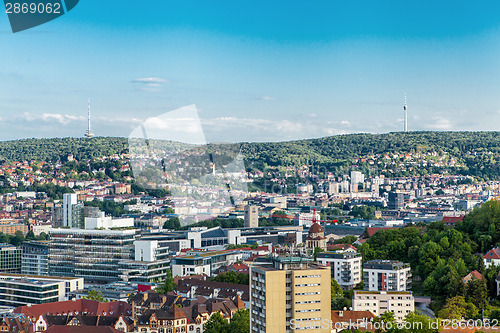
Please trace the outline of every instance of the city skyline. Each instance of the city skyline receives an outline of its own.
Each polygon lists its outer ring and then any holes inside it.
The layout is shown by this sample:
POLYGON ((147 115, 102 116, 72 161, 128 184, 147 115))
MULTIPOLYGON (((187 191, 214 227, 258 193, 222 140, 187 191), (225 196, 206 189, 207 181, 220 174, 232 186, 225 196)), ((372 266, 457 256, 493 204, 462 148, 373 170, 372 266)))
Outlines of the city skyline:
POLYGON ((452 6, 427 2, 415 4, 390 1, 380 5, 362 1, 346 4, 320 2, 315 4, 275 3, 230 4, 215 1, 208 4, 156 4, 154 12, 148 7, 121 7, 89 1, 80 4, 63 17, 33 29, 15 34, 11 32, 6 15, 0 15, 0 39, 5 51, 1 54, 0 87, 4 93, 0 99, 0 140, 36 137, 81 137, 87 128, 87 98, 92 97, 92 129, 96 136, 128 136, 133 129, 148 119, 187 105, 196 104, 207 142, 280 141, 354 133, 383 133, 399 131, 405 126, 401 110, 401 96, 406 92, 411 98, 411 112, 408 116, 408 131, 433 130, 455 131, 494 130, 499 126, 500 101, 495 90, 500 83, 499 45, 500 19, 494 15, 499 4, 489 0, 473 7, 465 2, 454 2, 452 6))

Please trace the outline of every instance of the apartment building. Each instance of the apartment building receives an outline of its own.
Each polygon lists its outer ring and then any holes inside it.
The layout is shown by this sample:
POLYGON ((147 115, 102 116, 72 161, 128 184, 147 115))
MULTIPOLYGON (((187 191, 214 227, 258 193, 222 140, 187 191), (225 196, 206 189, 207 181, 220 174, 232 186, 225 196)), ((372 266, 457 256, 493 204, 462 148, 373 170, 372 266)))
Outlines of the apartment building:
POLYGON ((340 253, 330 252, 321 252, 317 254, 317 262, 323 265, 331 267, 331 278, 334 278, 338 282, 342 289, 346 290, 354 288, 357 284, 361 282, 362 275, 361 274, 361 263, 362 259, 361 254, 354 252, 344 252, 340 253))
POLYGON ((367 291, 405 291, 411 289, 411 278, 410 265, 407 263, 403 263, 398 261, 386 260, 373 260, 366 262, 363 266, 364 289, 367 291))
POLYGON ((329 268, 311 263, 311 259, 305 258, 284 256, 274 258, 250 268, 250 291, 251 319, 250 324, 251 332, 265 332, 269 333, 280 332, 290 332, 294 329, 307 329, 307 332, 330 332, 330 327, 321 324, 326 319, 329 323, 331 318, 330 307, 331 272, 329 268))
POLYGON ((394 316, 397 321, 402 321, 407 314, 414 311, 415 307, 414 302, 415 304, 414 298, 411 292, 404 291, 402 292, 380 291, 355 291, 353 298, 353 311, 369 311, 378 316, 388 311, 394 312, 394 316))

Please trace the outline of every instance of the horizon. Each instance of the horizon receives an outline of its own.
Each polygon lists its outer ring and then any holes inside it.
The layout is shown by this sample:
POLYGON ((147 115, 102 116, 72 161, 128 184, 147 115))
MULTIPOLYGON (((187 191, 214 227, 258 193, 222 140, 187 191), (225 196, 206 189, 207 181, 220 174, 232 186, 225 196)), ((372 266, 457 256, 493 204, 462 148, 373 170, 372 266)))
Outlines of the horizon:
MULTIPOLYGON (((447 134, 470 133, 500 133, 500 130, 495 131, 491 130, 477 131, 469 131, 465 130, 455 131, 452 130, 448 131, 429 131, 422 130, 420 131, 410 131, 406 132, 400 131, 381 133, 352 133, 329 135, 330 136, 315 137, 299 139, 276 141, 250 141, 228 142, 212 142, 192 144, 200 146, 207 144, 232 144, 255 143, 261 144, 272 143, 280 143, 300 141, 306 141, 344 136, 369 135, 376 136, 380 136, 393 134, 410 135, 415 134, 438 133, 447 134)), ((93 136, 91 139, 84 136, 66 136, 64 137, 35 137, 15 139, 0 140, 0 142, 11 142, 27 140, 43 140, 66 139, 78 139, 91 141, 95 139, 129 139, 128 137, 116 136, 93 136)), ((188 144, 184 142, 166 139, 146 139, 149 140, 170 141, 188 144)))

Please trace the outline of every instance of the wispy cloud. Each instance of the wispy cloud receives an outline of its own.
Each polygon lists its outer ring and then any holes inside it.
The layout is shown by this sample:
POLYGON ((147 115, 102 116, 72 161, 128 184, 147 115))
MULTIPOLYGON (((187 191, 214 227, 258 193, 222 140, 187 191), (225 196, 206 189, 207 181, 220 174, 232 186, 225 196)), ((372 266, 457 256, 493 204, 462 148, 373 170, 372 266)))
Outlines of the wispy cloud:
POLYGON ((168 81, 162 78, 154 77, 149 77, 145 78, 140 78, 132 80, 132 84, 133 83, 143 84, 149 87, 158 87, 168 82, 168 81))
POLYGON ((18 121, 22 121, 33 122, 37 121, 50 122, 55 122, 62 125, 67 125, 72 122, 77 121, 84 121, 86 118, 82 116, 77 116, 68 114, 46 113, 34 115, 30 113, 25 113, 20 116, 16 117, 11 120, 18 121))
POLYGON ((452 121, 442 116, 435 116, 431 118, 431 122, 432 123, 428 124, 428 128, 435 130, 451 130, 453 126, 452 121))
POLYGON ((266 101, 272 101, 276 100, 276 98, 268 96, 263 96, 259 99, 266 101))

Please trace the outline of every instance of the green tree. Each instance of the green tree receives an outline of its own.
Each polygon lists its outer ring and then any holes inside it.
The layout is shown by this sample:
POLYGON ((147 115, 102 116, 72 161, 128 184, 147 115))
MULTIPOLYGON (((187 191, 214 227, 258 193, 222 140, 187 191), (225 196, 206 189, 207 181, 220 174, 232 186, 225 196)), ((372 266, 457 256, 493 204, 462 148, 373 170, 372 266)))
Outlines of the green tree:
POLYGON ((467 302, 473 303, 478 309, 485 309, 487 304, 488 296, 488 292, 487 285, 485 279, 477 279, 474 275, 471 280, 467 283, 466 292, 467 297, 466 298, 467 302))
POLYGON ((229 324, 222 316, 219 312, 216 312, 216 313, 212 315, 205 325, 204 333, 228 333, 230 332, 229 328, 229 324))
POLYGON ((105 299, 102 292, 98 290, 93 290, 89 291, 86 297, 82 297, 85 299, 94 300, 100 302, 107 302, 109 301, 105 299))
POLYGON ((249 333, 250 331, 250 310, 248 309, 244 309, 236 311, 230 321, 228 332, 235 333, 249 333))
POLYGON ((163 226, 164 229, 168 229, 179 230, 181 227, 180 221, 178 217, 174 217, 172 218, 171 218, 166 221, 165 222, 163 226))
POLYGON ((325 252, 324 251, 323 249, 319 247, 315 247, 314 250, 314 258, 315 262, 317 259, 317 254, 321 252, 325 252))
POLYGON ((476 318, 479 313, 478 309, 473 303, 467 302, 463 296, 455 296, 455 297, 447 299, 445 306, 438 312, 438 317, 446 319, 459 319, 463 318, 472 319, 476 318))
POLYGON ((172 276, 172 274, 171 269, 168 269, 167 272, 167 276, 165 280, 156 288, 156 292, 157 292, 161 294, 165 294, 176 289, 176 285, 172 276))

